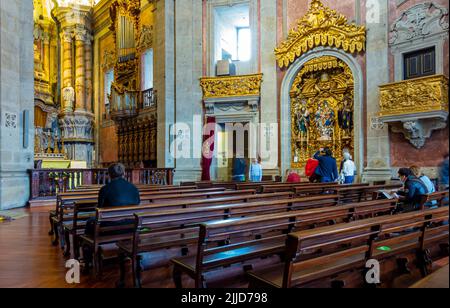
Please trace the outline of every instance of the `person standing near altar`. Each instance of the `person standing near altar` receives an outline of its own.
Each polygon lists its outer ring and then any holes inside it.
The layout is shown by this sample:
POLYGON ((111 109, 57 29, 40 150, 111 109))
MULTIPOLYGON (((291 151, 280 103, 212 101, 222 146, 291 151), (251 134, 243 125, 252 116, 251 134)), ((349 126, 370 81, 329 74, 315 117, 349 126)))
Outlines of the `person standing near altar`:
POLYGON ((322 148, 314 155, 314 159, 319 160, 319 165, 316 169, 316 173, 321 179, 321 183, 330 183, 338 181, 339 177, 336 160, 333 156, 331 149, 327 148, 322 148))

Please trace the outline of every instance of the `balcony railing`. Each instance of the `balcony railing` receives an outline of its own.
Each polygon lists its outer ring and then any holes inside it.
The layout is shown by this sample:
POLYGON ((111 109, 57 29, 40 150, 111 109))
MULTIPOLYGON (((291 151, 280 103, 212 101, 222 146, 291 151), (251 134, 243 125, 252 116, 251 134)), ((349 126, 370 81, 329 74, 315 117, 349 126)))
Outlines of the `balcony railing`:
POLYGON ((140 91, 130 91, 122 89, 119 89, 113 86, 111 90, 110 103, 110 112, 111 118, 115 121, 121 121, 121 120, 137 116, 138 112, 138 104, 140 96, 140 91))
MULTIPOLYGON (((109 181, 107 169, 34 169, 29 171, 31 183, 31 200, 44 197, 54 197, 59 193, 75 189, 80 186, 85 185, 106 185, 109 181)), ((126 179, 131 182, 137 185, 173 185, 174 169, 128 169, 126 172, 126 179)))
POLYGON ((425 77, 384 85, 380 87, 380 117, 386 117, 413 114, 417 114, 433 112, 448 112, 448 78, 442 75, 433 75, 435 76, 425 77))

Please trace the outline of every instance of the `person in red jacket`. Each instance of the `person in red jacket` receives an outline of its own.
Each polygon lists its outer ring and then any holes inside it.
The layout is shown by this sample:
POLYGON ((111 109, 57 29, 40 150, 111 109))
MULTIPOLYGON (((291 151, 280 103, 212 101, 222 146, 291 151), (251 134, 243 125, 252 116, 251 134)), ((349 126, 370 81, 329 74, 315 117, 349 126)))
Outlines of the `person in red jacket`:
POLYGON ((310 158, 307 162, 305 168, 305 174, 309 179, 310 182, 313 183, 319 182, 320 180, 319 176, 315 173, 316 170, 319 165, 319 161, 313 158, 310 158))
POLYGON ((301 181, 301 177, 293 170, 287 170, 286 175, 287 175, 286 182, 289 183, 300 183, 301 181))

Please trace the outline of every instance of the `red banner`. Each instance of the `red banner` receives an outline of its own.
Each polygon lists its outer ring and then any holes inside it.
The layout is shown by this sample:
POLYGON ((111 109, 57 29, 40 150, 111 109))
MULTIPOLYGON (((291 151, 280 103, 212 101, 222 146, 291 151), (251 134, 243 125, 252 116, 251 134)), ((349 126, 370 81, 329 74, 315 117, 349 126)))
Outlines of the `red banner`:
POLYGON ((202 181, 211 181, 211 167, 214 153, 215 131, 215 117, 206 117, 206 124, 203 130, 203 134, 202 157, 202 181))

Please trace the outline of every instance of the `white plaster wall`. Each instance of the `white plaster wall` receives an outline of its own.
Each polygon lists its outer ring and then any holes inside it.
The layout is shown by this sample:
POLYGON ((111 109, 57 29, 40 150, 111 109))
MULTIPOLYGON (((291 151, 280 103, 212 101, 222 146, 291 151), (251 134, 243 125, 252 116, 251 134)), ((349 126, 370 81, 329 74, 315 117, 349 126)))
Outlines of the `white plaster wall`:
POLYGON ((34 118, 34 71, 33 28, 33 0, 0 0, 0 7, 0 209, 14 208, 24 206, 29 198, 30 186, 27 170, 33 168, 34 136, 33 128, 34 118), (6 127, 6 113, 17 116, 17 122, 15 127, 6 127), (24 132, 23 114, 25 110, 29 111, 28 130, 24 132), (28 146, 24 148, 24 133, 28 136, 28 146))
POLYGON ((177 126, 177 130, 182 129, 188 139, 181 144, 181 148, 177 147, 174 152, 181 156, 175 159, 176 174, 175 175, 175 182, 194 180, 200 180, 201 176, 201 147, 198 142, 202 142, 200 132, 196 132, 194 124, 200 127, 203 112, 202 101, 202 92, 199 81, 202 76, 203 62, 202 52, 203 48, 202 39, 202 19, 200 18, 202 10, 202 2, 195 0, 176 1, 175 12, 176 27, 175 30, 175 85, 175 111, 176 123, 184 123, 184 127, 177 126))

